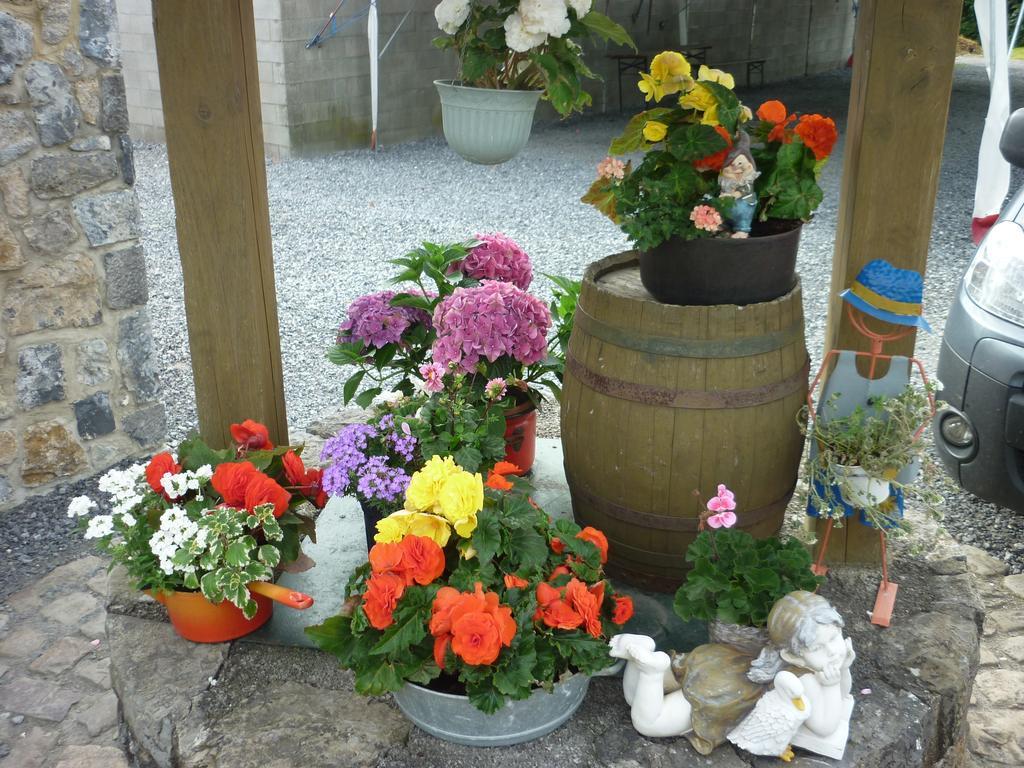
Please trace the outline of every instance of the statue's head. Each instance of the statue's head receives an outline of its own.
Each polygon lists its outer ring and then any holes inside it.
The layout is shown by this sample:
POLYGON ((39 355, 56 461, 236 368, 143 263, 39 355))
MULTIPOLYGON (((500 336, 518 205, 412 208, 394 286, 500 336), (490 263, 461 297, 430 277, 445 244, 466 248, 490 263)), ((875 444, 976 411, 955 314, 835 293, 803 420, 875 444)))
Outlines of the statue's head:
POLYGON ((805 591, 794 591, 777 600, 769 614, 767 625, 770 644, 753 663, 748 677, 755 682, 768 682, 786 664, 817 672, 842 660, 846 653, 846 644, 842 633, 843 619, 824 597, 805 591))
POLYGON ((731 181, 740 182, 756 178, 756 167, 750 149, 750 137, 743 131, 739 131, 736 142, 727 154, 720 172, 720 176, 731 181))

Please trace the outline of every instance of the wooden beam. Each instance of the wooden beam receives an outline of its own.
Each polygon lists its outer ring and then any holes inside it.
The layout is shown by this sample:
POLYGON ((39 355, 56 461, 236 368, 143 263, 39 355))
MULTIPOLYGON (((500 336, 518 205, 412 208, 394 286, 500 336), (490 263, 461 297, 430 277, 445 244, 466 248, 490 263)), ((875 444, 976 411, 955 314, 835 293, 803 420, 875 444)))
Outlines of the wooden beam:
MULTIPOLYGON (((883 258, 899 267, 925 271, 950 99, 962 0, 861 0, 854 42, 853 71, 827 329, 826 349, 869 349, 869 345, 849 324, 837 293, 849 286, 862 267, 872 259, 883 258)), ((874 562, 878 561, 878 533, 852 521, 829 546, 829 560, 836 562, 874 562)), ((885 348, 886 353, 912 355, 916 338, 912 335, 885 348)))
POLYGON ((266 424, 275 443, 288 442, 266 183, 259 83, 252 3, 246 0, 153 0, 153 17, 169 164, 184 285, 184 298, 201 435, 215 446, 230 445, 229 424, 250 417, 266 424))

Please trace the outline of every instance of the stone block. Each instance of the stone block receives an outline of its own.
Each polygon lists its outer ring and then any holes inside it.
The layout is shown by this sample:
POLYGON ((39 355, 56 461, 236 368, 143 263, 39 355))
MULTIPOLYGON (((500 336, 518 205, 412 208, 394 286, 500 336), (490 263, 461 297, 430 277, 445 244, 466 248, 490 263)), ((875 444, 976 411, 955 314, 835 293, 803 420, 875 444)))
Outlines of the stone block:
POLYGON ((72 141, 70 145, 70 149, 77 152, 90 151, 106 151, 111 149, 112 144, 109 136, 105 134, 100 134, 92 136, 86 137, 72 141))
POLYGON ((64 637, 57 641, 47 649, 28 666, 30 670, 46 674, 57 675, 71 668, 92 650, 88 641, 82 638, 64 637))
POLYGON ((12 498, 13 494, 13 489, 8 479, 4 476, 0 474, 0 502, 5 502, 12 498))
POLYGON ((129 128, 129 118, 125 94, 125 87, 123 77, 119 74, 103 76, 100 81, 101 125, 106 133, 126 133, 129 128))
POLYGON ((9 283, 4 300, 2 314, 7 323, 8 335, 15 336, 39 330, 98 325, 102 319, 99 287, 93 262, 87 256, 75 255, 63 260, 40 267, 9 283))
POLYGON ((68 35, 70 26, 71 6, 70 0, 38 0, 42 27, 40 35, 43 41, 50 45, 57 44, 68 35))
POLYGON ((70 140, 75 134, 81 121, 81 113, 75 99, 72 87, 59 66, 49 62, 36 60, 25 68, 24 77, 41 143, 47 147, 62 144, 70 140))
POLYGON ((145 304, 148 299, 148 292, 145 257, 141 245, 136 245, 129 248, 104 254, 104 267, 106 278, 108 306, 113 309, 124 309, 137 305, 145 304))
MULTIPOLYGON (((74 719, 83 724, 90 736, 95 738, 105 731, 116 726, 118 713, 118 701, 116 695, 110 690, 89 701, 83 701, 77 707, 81 710, 74 715, 74 719)), ((107 768, 115 764, 109 761, 117 758, 112 757, 105 762, 94 763, 99 768, 107 768)), ((73 764, 78 767, 91 765, 87 762, 77 762, 73 764)), ((124 759, 121 755, 122 765, 124 759)))
POLYGON ((50 199, 74 195, 115 178, 118 174, 117 162, 111 152, 96 152, 67 155, 43 155, 32 160, 30 176, 30 186, 37 196, 43 199, 50 199))
POLYGON ((63 48, 58 56, 58 60, 63 70, 67 76, 74 78, 80 77, 85 72, 85 62, 76 44, 72 43, 63 48))
POLYGON ((128 763, 124 754, 121 750, 111 746, 91 745, 66 746, 61 753, 54 768, 128 768, 128 763))
POLYGON ((30 213, 29 200, 29 188, 23 171, 19 168, 12 168, 0 173, 0 196, 2 196, 4 207, 9 216, 19 218, 26 216, 30 213))
POLYGON ((128 133, 119 134, 118 141, 121 151, 121 155, 119 160, 123 181, 129 186, 134 185, 135 178, 134 151, 133 141, 128 133))
POLYGON ((88 79, 75 82, 76 95, 84 121, 91 125, 98 125, 100 110, 100 98, 99 85, 96 79, 88 79))
POLYGON ((166 434, 167 429, 165 409, 162 404, 158 403, 139 410, 126 416, 122 419, 122 429, 134 440, 143 447, 150 447, 158 444, 166 434))
POLYGON ((121 319, 119 323, 117 356, 121 366, 127 388, 134 393, 140 402, 152 401, 160 392, 157 364, 153 350, 153 342, 148 317, 144 311, 139 311, 121 319))
POLYGON ((74 668, 74 672, 77 676, 87 680, 97 686, 105 689, 110 687, 110 662, 108 658, 100 659, 87 658, 82 661, 74 668))
POLYGON ((117 16, 114 0, 81 0, 79 8, 79 43, 83 54, 107 67, 119 66, 121 53, 117 16))
POLYGON ((57 402, 65 399, 65 385, 62 350, 58 344, 50 343, 23 347, 18 352, 18 372, 16 382, 16 392, 19 405, 26 410, 40 406, 49 402, 57 402))
POLYGON ((18 734, 18 739, 12 740, 10 754, 6 757, 6 762, 18 768, 46 768, 51 765, 50 759, 58 737, 57 728, 33 726, 18 734))
POLYGON ((10 464, 15 458, 17 451, 17 443, 16 436, 11 430, 0 431, 0 466, 5 466, 10 464))
POLYGON ((52 620, 68 626, 77 626, 88 616, 100 609, 101 605, 98 599, 87 591, 72 592, 48 603, 41 611, 42 615, 52 620))
POLYGON ((77 380, 89 388, 109 381, 111 377, 109 349, 106 339, 96 338, 79 343, 76 348, 77 367, 76 372, 77 380))
MULTIPOLYGON (((76 199, 73 204, 77 218, 88 239, 91 246, 105 245, 139 237, 141 233, 141 225, 135 194, 130 190, 123 190, 76 199)), ((112 163, 116 173, 118 169, 112 155, 108 155, 112 163)))
POLYGON ((17 238, 12 231, 4 221, 0 220, 0 271, 10 270, 19 268, 25 263, 20 244, 17 238))
POLYGON ((31 220, 25 227, 23 231, 30 246, 36 250, 49 256, 56 256, 64 254, 72 243, 79 238, 75 229, 71 213, 68 208, 59 208, 31 220))
POLYGON ((31 26, 8 13, 0 12, 0 38, 3 42, 0 52, 0 85, 10 82, 16 68, 24 62, 32 55, 34 48, 34 34, 31 26))
POLYGON ((1003 580, 1003 586, 1009 591, 1018 597, 1024 598, 1024 574, 1014 574, 1005 577, 1003 580))
POLYGON ((21 469, 21 479, 26 486, 37 486, 65 477, 69 477, 79 474, 88 468, 84 450, 62 423, 56 420, 51 420, 29 426, 23 433, 22 442, 24 450, 24 458, 21 469))
POLYGON ((0 165, 5 165, 32 150, 38 143, 34 129, 28 117, 24 112, 17 110, 7 110, 0 113, 0 165))
POLYGON ((74 403, 74 411, 77 423, 78 434, 83 439, 90 440, 103 435, 109 434, 115 430, 115 422, 110 400, 109 394, 105 392, 99 392, 74 403))
POLYGON ((66 717, 70 708, 82 697, 77 691, 47 681, 24 677, 17 677, 0 687, 0 709, 43 720, 59 722, 66 717))
MULTIPOLYGON (((33 627, 19 624, 0 641, 0 656, 24 659, 30 658, 41 650, 46 642, 45 636, 33 627)), ((27 605, 18 599, 23 593, 18 593, 9 599, 10 608, 23 609, 28 606, 31 611, 35 609, 34 605, 27 605)))

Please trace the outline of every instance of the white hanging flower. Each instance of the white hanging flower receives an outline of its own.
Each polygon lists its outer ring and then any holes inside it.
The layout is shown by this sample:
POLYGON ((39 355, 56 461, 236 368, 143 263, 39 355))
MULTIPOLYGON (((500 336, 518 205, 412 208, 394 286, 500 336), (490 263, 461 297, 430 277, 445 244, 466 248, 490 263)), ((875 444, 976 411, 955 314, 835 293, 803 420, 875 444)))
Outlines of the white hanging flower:
MULTIPOLYGON (((523 28, 529 33, 538 34, 542 33, 558 38, 568 32, 571 25, 568 16, 565 0, 520 0, 518 14, 520 15, 523 28)), ((506 25, 506 42, 508 42, 508 29, 506 25)))
POLYGON ((447 34, 455 34, 468 17, 470 10, 470 0, 441 0, 435 8, 434 15, 440 29, 447 34))
POLYGON ((112 515, 99 515, 90 519, 84 537, 86 539, 99 539, 111 535, 114 531, 112 515))
POLYGON ((568 6, 572 8, 576 12, 577 18, 581 19, 590 12, 592 5, 592 0, 566 0, 568 6))
POLYGON ((193 474, 195 478, 202 482, 209 481, 215 472, 210 464, 206 464, 197 469, 193 474))
POLYGON ((97 504, 93 500, 86 496, 79 496, 72 499, 67 510, 67 516, 70 518, 75 518, 83 516, 87 514, 93 509, 97 508, 97 504))
POLYGON ((176 506, 168 509, 161 516, 159 530, 154 533, 149 542, 150 550, 159 558, 161 570, 166 574, 170 575, 174 570, 173 559, 179 548, 189 540, 196 536, 199 531, 198 525, 189 518, 185 510, 176 506))
POLYGON ((522 53, 526 52, 544 43, 547 39, 547 34, 542 32, 538 33, 529 32, 525 29, 522 17, 518 12, 514 12, 505 19, 504 25, 506 44, 511 50, 522 53))
POLYGON ((123 525, 130 528, 135 526, 138 523, 135 517, 129 513, 126 512, 121 515, 121 521, 123 525))

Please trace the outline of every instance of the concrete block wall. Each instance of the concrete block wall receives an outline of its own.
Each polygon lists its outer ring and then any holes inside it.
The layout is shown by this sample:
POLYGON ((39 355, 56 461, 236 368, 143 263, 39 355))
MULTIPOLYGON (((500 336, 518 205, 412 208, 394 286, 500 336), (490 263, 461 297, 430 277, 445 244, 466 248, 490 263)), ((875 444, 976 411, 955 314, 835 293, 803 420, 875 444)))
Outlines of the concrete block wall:
MULTIPOLYGON (((165 140, 163 114, 152 20, 151 0, 116 0, 123 52, 125 88, 133 135, 136 139, 161 142, 165 140)), ((282 0, 253 0, 265 146, 268 157, 277 160, 290 155, 290 141, 287 118, 281 14, 282 0)))
POLYGON ((158 445, 167 431, 147 310, 148 291, 144 254, 139 240, 141 223, 134 190, 134 170, 116 13, 111 0, 0 0, 0 510, 73 479, 88 476, 158 445))

